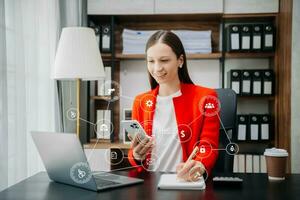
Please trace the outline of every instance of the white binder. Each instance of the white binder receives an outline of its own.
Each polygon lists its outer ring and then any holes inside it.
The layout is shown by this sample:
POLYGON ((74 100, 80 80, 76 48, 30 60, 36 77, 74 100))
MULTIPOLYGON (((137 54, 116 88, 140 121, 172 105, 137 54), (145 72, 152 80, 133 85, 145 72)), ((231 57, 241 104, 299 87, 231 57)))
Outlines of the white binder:
POLYGON ((264 140, 269 140, 270 138, 270 121, 267 115, 264 116, 264 114, 261 118, 261 139, 264 140))
POLYGON ((253 172, 253 168, 252 155, 248 154, 246 156, 246 173, 252 173, 253 172))
POLYGON ((253 155, 253 173, 260 173, 260 156, 258 155, 253 155))
POLYGON ((246 124, 239 124, 238 127, 238 140, 246 140, 246 124))
POLYGON ((253 140, 258 140, 259 138, 259 130, 258 117, 256 116, 251 116, 250 121, 250 139, 253 140))

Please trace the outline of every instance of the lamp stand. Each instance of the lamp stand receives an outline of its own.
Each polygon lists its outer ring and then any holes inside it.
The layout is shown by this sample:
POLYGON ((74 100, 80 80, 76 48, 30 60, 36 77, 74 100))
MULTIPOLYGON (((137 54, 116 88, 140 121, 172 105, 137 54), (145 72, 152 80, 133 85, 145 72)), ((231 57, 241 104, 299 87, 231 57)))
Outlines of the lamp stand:
POLYGON ((79 139, 80 127, 80 79, 76 79, 77 86, 76 87, 77 92, 76 93, 76 99, 77 101, 76 100, 77 106, 77 119, 76 130, 77 136, 79 139))

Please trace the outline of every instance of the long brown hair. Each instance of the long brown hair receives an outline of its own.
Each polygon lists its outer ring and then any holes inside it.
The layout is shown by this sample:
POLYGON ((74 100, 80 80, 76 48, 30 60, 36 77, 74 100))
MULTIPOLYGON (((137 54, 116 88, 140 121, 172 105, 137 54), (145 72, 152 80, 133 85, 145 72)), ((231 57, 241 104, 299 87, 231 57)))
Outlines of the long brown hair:
MULTIPOLYGON (((146 52, 152 46, 160 42, 165 44, 169 46, 176 55, 177 59, 182 55, 183 55, 183 63, 182 67, 178 69, 178 74, 180 82, 185 83, 189 83, 193 84, 193 83, 189 75, 186 62, 186 56, 184 48, 181 41, 177 35, 170 31, 162 30, 156 32, 151 36, 147 42, 146 47, 146 52)), ((158 85, 156 81, 152 76, 148 70, 149 81, 151 86, 151 89, 155 89, 158 85)))

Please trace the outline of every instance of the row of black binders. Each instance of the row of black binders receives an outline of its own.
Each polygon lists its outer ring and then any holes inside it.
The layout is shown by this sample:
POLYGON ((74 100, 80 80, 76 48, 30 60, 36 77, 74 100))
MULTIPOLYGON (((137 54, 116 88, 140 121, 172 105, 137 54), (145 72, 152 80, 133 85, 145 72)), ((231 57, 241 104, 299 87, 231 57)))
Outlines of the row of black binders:
POLYGON ((272 130, 272 120, 271 115, 267 114, 253 114, 245 115, 239 114, 241 115, 237 115, 237 141, 267 141, 271 139, 272 135, 271 136, 272 130))
POLYGON ((92 21, 89 22, 89 27, 94 29, 97 41, 99 45, 99 50, 100 48, 101 53, 111 53, 112 49, 112 32, 111 25, 109 24, 105 24, 99 25, 95 23, 92 21))
POLYGON ((275 50, 275 28, 273 24, 269 23, 262 24, 232 24, 227 27, 227 51, 232 52, 257 52, 266 51, 271 52, 275 50))
POLYGON ((274 93, 274 74, 273 70, 231 70, 227 73, 229 73, 228 78, 228 84, 232 90, 234 90, 238 96, 272 96, 274 93))

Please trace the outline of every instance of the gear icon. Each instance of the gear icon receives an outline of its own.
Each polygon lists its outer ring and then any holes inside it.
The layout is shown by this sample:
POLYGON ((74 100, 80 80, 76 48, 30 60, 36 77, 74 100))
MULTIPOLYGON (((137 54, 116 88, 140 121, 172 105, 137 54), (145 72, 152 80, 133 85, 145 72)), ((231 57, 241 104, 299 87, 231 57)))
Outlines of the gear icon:
POLYGON ((89 167, 88 163, 84 162, 80 162, 75 164, 74 164, 70 170, 70 176, 73 181, 79 184, 84 184, 90 181, 92 176, 91 171, 89 167))
POLYGON ((146 103, 147 108, 148 107, 152 107, 153 106, 153 102, 151 100, 147 100, 146 103))

